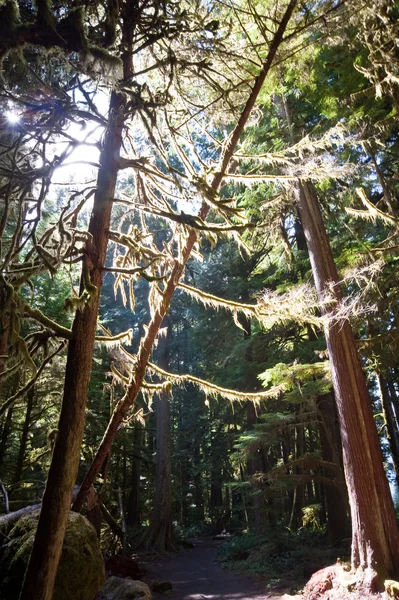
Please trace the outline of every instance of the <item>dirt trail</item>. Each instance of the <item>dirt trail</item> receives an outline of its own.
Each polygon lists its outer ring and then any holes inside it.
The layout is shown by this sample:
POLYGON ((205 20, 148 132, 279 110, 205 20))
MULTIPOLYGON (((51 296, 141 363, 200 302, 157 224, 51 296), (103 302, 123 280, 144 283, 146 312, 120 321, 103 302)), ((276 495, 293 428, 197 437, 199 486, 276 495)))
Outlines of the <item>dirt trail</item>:
MULTIPOLYGON (((170 600, 282 600, 293 596, 286 596, 276 591, 270 592, 266 590, 265 584, 260 584, 245 577, 234 574, 229 571, 223 570, 215 560, 218 542, 211 540, 194 540, 194 548, 184 551, 176 557, 168 558, 160 558, 152 562, 150 571, 153 578, 167 580, 173 582, 173 590, 169 596, 170 600)), ((156 595, 156 600, 165 599, 165 596, 156 595)))

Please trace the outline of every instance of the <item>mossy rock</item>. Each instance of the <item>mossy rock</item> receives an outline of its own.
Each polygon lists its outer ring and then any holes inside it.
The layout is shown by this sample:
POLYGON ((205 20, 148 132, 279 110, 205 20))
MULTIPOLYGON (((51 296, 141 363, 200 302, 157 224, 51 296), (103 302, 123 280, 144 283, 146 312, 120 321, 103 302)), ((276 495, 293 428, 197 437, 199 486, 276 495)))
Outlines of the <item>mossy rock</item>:
POLYGON ((149 586, 143 582, 112 576, 106 582, 97 598, 100 600, 134 600, 138 599, 143 600, 151 600, 151 592, 149 586))
MULTIPOLYGON (((68 519, 68 523, 60 562, 56 578, 53 596, 53 600, 92 600, 104 582, 104 566, 98 538, 93 527, 86 518, 75 512, 70 512, 68 519)), ((40 511, 36 511, 19 519, 7 535, 10 540, 0 551, 0 598, 7 600, 18 600, 24 575, 31 551, 40 511)))

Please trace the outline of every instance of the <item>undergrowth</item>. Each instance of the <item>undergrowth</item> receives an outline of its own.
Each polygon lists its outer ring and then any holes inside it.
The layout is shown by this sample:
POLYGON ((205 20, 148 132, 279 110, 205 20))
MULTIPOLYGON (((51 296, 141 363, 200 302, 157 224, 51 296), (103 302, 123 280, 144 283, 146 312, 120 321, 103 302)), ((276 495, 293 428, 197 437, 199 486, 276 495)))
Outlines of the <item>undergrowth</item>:
POLYGON ((220 545, 218 549, 218 558, 223 566, 240 572, 265 578, 274 583, 281 581, 295 580, 298 584, 305 583, 315 571, 336 562, 337 558, 345 560, 350 549, 346 547, 333 547, 329 545, 326 534, 321 531, 303 529, 296 532, 277 530, 264 535, 249 532, 236 536, 220 545))

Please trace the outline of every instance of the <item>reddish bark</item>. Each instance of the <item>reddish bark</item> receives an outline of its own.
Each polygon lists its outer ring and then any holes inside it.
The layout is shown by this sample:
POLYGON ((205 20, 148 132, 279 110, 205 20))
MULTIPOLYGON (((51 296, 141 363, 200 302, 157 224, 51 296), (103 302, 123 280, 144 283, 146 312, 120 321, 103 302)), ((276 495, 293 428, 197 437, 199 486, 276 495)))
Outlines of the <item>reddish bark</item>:
MULTIPOLYGON (((342 438, 344 466, 352 518, 352 568, 359 569, 358 580, 369 587, 378 586, 387 575, 394 577, 399 575, 399 536, 393 504, 384 468, 370 400, 354 336, 349 321, 342 319, 328 321, 325 331, 342 438)), ((338 304, 341 299, 338 275, 325 229, 315 189, 311 182, 303 181, 299 183, 298 206, 307 243, 317 292, 324 314, 328 315, 329 310, 323 302, 327 293, 332 294, 338 304)))

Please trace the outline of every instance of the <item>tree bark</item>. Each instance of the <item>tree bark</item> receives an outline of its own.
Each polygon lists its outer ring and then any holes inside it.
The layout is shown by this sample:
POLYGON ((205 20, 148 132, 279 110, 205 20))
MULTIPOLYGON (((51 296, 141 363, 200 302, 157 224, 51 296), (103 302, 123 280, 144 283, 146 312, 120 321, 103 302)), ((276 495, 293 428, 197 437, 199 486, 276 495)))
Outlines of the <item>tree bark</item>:
POLYGON ((321 446, 323 460, 334 463, 340 467, 340 479, 337 485, 328 485, 324 486, 324 490, 327 512, 327 528, 329 540, 333 542, 349 537, 350 533, 349 506, 348 496, 343 472, 342 451, 341 437, 339 431, 338 417, 336 413, 335 405, 332 392, 316 398, 317 406, 320 412, 321 420, 319 427, 320 442, 321 446))
POLYGON ((399 429, 399 402, 396 389, 393 380, 391 372, 386 378, 386 381, 388 388, 395 416, 396 424, 399 429))
MULTIPOLYGON (((171 430, 169 398, 163 391, 156 401, 156 475, 155 498, 149 529, 144 538, 144 544, 149 547, 154 548, 163 553, 173 551, 177 549, 174 538, 172 523, 172 498, 171 465, 171 430)), ((166 371, 169 366, 169 352, 168 348, 170 340, 171 328, 170 320, 167 316, 162 324, 168 328, 167 337, 160 342, 160 353, 158 361, 160 367, 166 371)))
POLYGON ((143 434, 143 430, 140 424, 136 421, 133 438, 133 452, 130 477, 130 489, 127 506, 127 524, 131 527, 139 528, 141 524, 140 511, 140 484, 141 462, 141 456, 140 458, 143 434))
MULTIPOLYGON (((7 356, 8 345, 9 331, 9 323, 10 319, 8 314, 3 314, 0 318, 0 375, 3 371, 6 363, 5 357, 7 356)), ((0 376, 0 400, 1 400, 3 384, 4 378, 0 376)), ((5 311, 6 309, 5 302, 2 301, 0 307, 0 312, 5 311)), ((0 295, 1 301, 5 292, 1 289, 0 295)))
POLYGON ((377 381, 380 392, 382 408, 385 423, 386 435, 389 447, 395 474, 396 483, 399 487, 399 444, 398 433, 392 404, 388 388, 385 379, 382 375, 377 373, 376 376, 377 381))
MULTIPOLYGON (((146 373, 147 363, 152 353, 155 342, 164 317, 168 310, 173 295, 184 272, 186 264, 197 240, 196 232, 192 229, 188 235, 180 260, 176 260, 167 280, 163 292, 163 297, 155 311, 144 337, 141 342, 137 356, 135 375, 126 393, 116 406, 105 433, 90 467, 85 477, 73 506, 73 510, 80 511, 83 505, 87 493, 94 481, 117 432, 119 426, 136 400, 146 373)), ((282 42, 285 31, 297 4, 297 0, 291 0, 288 6, 273 39, 270 44, 268 54, 262 69, 256 80, 243 110, 225 148, 221 157, 220 168, 215 174, 211 183, 210 188, 216 193, 219 189, 226 171, 255 103, 263 84, 272 65, 276 53, 282 42)), ((209 211, 209 205, 204 201, 199 212, 199 217, 205 221, 209 211)))
MULTIPOLYGON (((369 588, 379 587, 386 576, 397 577, 399 573, 399 537, 393 504, 384 468, 370 400, 354 336, 349 321, 341 318, 337 320, 330 318, 326 324, 325 331, 331 367, 333 383, 340 423, 345 474, 348 489, 352 520, 352 568, 358 570, 357 581, 369 588)), ((323 314, 332 316, 324 302, 326 295, 332 295, 337 304, 341 301, 341 294, 338 275, 325 229, 315 187, 308 181, 299 181, 298 205, 309 252, 313 275, 323 314)))
MULTIPOLYGON (((110 101, 108 126, 104 137, 93 207, 89 228, 91 243, 86 246, 86 258, 91 284, 97 289, 83 309, 76 312, 72 328, 72 338, 69 342, 62 404, 58 427, 58 435, 54 450, 42 503, 42 508, 34 543, 21 593, 20 600, 51 600, 59 561, 80 458, 80 451, 83 438, 87 395, 91 371, 93 350, 96 331, 100 297, 110 224, 111 213, 118 172, 118 160, 122 143, 122 135, 127 98, 125 94, 113 90, 110 101)), ((124 81, 132 75, 131 53, 127 50, 124 57, 124 81)), ((126 23, 124 37, 127 48, 131 50, 132 25, 126 23)), ((81 294, 85 287, 84 278, 82 274, 81 294)))
MULTIPOLYGON (((265 510, 263 495, 259 493, 259 490, 254 481, 253 476, 257 473, 262 471, 260 452, 260 441, 255 455, 253 454, 248 458, 246 467, 247 473, 251 483, 252 491, 252 498, 254 521, 254 525, 258 531, 264 524, 265 518, 265 510)), ((246 407, 246 411, 247 419, 246 428, 248 431, 252 430, 257 422, 257 415, 253 402, 247 402, 246 407)))
POLYGON ((29 390, 27 394, 27 404, 25 417, 22 432, 19 451, 18 455, 17 464, 14 476, 14 483, 18 483, 21 478, 23 469, 23 465, 26 451, 27 442, 31 420, 31 415, 33 407, 34 393, 34 385, 29 390))
POLYGON ((1 435, 0 448, 0 467, 3 463, 8 440, 10 433, 12 424, 13 406, 8 409, 4 423, 3 428, 1 435))

